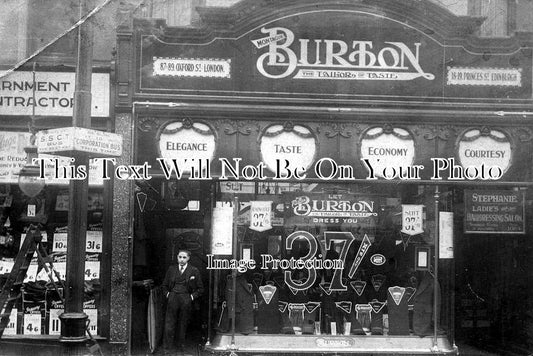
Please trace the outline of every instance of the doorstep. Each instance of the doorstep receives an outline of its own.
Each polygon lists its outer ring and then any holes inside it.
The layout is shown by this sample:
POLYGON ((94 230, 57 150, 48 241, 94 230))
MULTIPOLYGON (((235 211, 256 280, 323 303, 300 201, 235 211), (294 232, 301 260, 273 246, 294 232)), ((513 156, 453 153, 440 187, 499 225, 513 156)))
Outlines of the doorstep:
POLYGON ((303 353, 314 353, 325 354, 329 353, 374 354, 443 355, 457 355, 457 348, 452 347, 445 336, 437 336, 437 347, 433 347, 433 337, 403 336, 342 336, 320 335, 285 335, 273 334, 251 335, 235 335, 235 344, 231 344, 231 334, 220 334, 215 336, 213 342, 205 346, 206 351, 213 352, 258 353, 288 353, 292 354, 303 353))

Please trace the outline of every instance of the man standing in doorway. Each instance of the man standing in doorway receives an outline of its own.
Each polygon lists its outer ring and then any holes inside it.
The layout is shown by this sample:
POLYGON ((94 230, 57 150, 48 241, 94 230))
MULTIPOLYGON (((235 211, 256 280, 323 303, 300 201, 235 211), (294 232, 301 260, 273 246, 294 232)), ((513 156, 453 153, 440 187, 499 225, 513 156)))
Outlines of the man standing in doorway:
POLYGON ((183 354, 184 350, 185 337, 187 328, 193 308, 193 304, 201 295, 204 289, 199 270, 188 263, 192 254, 188 250, 180 249, 177 256, 178 264, 172 264, 167 271, 162 287, 167 297, 167 306, 164 329, 164 348, 166 353, 170 353, 174 345, 174 338, 176 331, 176 326, 178 329, 178 338, 179 352, 183 354))

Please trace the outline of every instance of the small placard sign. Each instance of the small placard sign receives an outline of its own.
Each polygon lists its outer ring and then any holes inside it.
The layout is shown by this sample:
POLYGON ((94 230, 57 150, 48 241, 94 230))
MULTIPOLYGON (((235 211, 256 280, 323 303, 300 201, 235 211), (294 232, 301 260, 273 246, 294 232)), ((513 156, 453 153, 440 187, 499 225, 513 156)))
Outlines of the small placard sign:
POLYGON ((465 190, 464 194, 465 210, 465 216, 464 220, 465 228, 465 233, 498 233, 521 234, 525 234, 525 200, 523 191, 507 190, 465 190))

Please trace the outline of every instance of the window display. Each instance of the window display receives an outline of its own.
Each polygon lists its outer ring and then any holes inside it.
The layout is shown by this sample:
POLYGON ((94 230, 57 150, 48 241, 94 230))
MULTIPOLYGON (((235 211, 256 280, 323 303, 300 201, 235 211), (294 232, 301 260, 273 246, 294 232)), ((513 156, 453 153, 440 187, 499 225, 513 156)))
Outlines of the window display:
MULTIPOLYGON (((39 261, 35 253, 33 257, 20 290, 20 296, 16 301, 12 310, 9 324, 3 333, 7 335, 60 335, 60 326, 59 315, 63 313, 64 284, 66 273, 66 267, 68 210, 68 190, 58 186, 49 186, 35 198, 26 197, 15 185, 1 185, 2 193, 5 197, 0 207, 0 270, 1 286, 5 283, 13 267, 15 260, 26 237, 35 234, 40 235, 45 260, 52 263, 54 269, 50 271, 54 279, 54 283, 51 282, 48 272, 39 261)), ((84 301, 83 305, 84 311, 88 316, 90 332, 97 336, 100 301, 100 266, 102 258, 102 234, 103 194, 101 189, 93 189, 89 192, 88 207, 88 222, 86 246, 84 301)))
MULTIPOLYGON (((428 187, 398 187, 314 184, 312 191, 301 190, 302 186, 279 183, 275 188, 267 192, 258 185, 256 195, 240 194, 236 244, 241 260, 233 261, 241 267, 233 280, 231 265, 221 269, 222 261, 235 260, 231 256, 211 255, 207 268, 215 272, 218 293, 214 297, 217 302, 216 331, 223 333, 231 333, 232 284, 236 284, 235 309, 235 333, 246 334, 343 335, 371 336, 376 335, 431 335, 433 330, 433 287, 434 279, 431 269, 433 246, 431 191, 428 187), (256 200, 269 205, 271 227, 267 230, 256 231, 253 224, 256 200), (426 251, 426 268, 420 268, 417 258, 419 251, 426 251)), ((218 194, 221 201, 228 201, 234 197, 222 192, 218 194)))

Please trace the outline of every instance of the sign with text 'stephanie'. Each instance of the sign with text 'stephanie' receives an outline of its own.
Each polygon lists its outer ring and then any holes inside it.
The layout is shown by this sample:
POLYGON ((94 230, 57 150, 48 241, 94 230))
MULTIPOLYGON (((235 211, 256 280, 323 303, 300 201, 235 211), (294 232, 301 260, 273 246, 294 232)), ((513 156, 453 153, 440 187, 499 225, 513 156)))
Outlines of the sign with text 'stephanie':
MULTIPOLYGON (((74 101, 73 97, 75 86, 75 73, 57 72, 35 72, 35 78, 32 71, 17 71, 2 77, 0 71, 0 115, 9 115, 28 116, 33 114, 40 116, 72 116, 74 101)), ((91 85, 91 117, 109 117, 110 108, 110 86, 109 73, 93 73, 91 85)))
POLYGON ((505 190, 465 190, 464 194, 465 210, 464 224, 465 228, 465 233, 498 233, 521 234, 525 234, 525 199, 523 191, 505 190))

